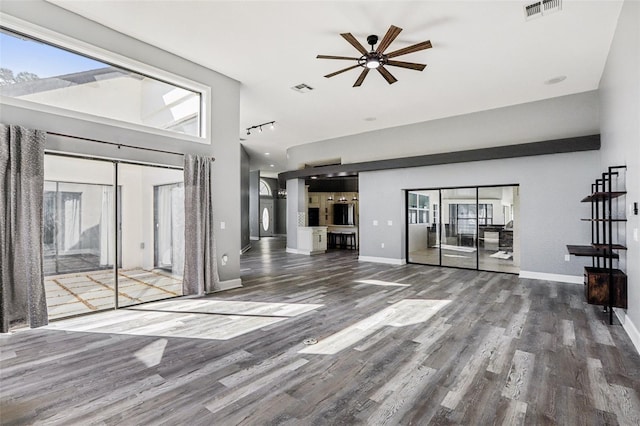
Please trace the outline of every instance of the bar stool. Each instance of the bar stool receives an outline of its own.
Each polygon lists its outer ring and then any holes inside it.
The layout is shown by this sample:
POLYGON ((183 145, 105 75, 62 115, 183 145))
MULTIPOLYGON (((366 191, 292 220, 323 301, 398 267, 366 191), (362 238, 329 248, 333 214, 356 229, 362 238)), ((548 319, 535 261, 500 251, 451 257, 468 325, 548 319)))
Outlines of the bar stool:
POLYGON ((355 232, 343 232, 341 236, 342 241, 343 243, 343 247, 344 247, 351 250, 356 249, 355 236, 355 232))

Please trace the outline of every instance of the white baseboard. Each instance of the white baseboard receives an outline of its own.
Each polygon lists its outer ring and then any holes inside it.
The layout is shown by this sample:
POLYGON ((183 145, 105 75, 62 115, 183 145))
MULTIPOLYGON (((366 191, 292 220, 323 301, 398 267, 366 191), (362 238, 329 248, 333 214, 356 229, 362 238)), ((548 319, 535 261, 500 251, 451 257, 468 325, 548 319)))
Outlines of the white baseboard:
POLYGON ((578 284, 584 284, 584 276, 578 276, 568 275, 545 273, 540 272, 524 271, 520 271, 519 278, 534 279, 548 281, 567 283, 578 284))
POLYGON ((254 236, 250 236, 250 240, 253 241, 258 241, 261 239, 258 237, 254 236))
POLYGON ((292 254, 298 254, 310 256, 312 255, 323 254, 327 252, 325 250, 315 251, 308 251, 296 249, 288 248, 286 248, 286 252, 292 254))
POLYGON ((370 262, 387 264, 396 265, 402 265, 406 264, 406 260, 404 259, 399 259, 379 257, 365 256, 359 256, 358 261, 363 262, 370 262))
POLYGON ((218 291, 230 290, 231 289, 242 287, 242 280, 239 278, 235 279, 222 281, 219 284, 220 287, 218 291))
POLYGON ((640 332, 623 309, 614 308, 614 312, 621 323, 624 329, 635 347, 637 352, 640 353, 640 332))

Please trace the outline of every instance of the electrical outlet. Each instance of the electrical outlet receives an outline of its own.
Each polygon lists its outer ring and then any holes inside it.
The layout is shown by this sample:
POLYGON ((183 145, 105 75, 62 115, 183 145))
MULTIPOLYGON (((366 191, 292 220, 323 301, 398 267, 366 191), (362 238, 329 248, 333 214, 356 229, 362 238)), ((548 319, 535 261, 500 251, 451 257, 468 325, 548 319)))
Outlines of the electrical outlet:
POLYGON ((143 250, 145 249, 145 244, 146 243, 142 242, 140 244, 140 249, 143 250))
POLYGON ((378 226, 378 220, 373 220, 373 226, 378 226))
POLYGON ((383 243, 381 243, 381 248, 384 248, 385 246, 385 244, 383 243))
POLYGON ((571 255, 569 254, 565 254, 564 258, 565 262, 569 262, 571 259, 571 255))
POLYGON ((393 224, 392 220, 388 220, 387 222, 388 226, 392 226, 393 224))
POLYGON ((225 229, 226 227, 226 223, 224 222, 220 222, 220 227, 221 229, 225 229))

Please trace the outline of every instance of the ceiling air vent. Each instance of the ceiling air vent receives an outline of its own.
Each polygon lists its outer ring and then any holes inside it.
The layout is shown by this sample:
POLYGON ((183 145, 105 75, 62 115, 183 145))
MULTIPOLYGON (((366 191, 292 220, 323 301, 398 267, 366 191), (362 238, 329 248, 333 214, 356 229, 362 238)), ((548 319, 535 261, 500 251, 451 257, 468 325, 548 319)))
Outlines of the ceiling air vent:
POLYGON ((530 20, 539 17, 544 16, 551 13, 559 11, 562 9, 562 0, 543 0, 530 3, 524 6, 525 18, 526 20, 530 20))
POLYGON ((307 93, 315 89, 303 83, 295 86, 291 87, 292 90, 302 93, 307 93))

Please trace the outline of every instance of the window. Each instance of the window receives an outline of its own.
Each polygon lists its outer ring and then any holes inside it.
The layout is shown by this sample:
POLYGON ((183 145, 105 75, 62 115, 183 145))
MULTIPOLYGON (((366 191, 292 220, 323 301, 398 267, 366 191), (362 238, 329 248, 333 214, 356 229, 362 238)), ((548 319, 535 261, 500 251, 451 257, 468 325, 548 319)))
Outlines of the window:
POLYGON ((429 215, 429 196, 422 194, 411 192, 409 192, 408 197, 408 210, 409 214, 408 221, 411 224, 417 224, 415 223, 425 224, 429 223, 430 216, 429 215))
POLYGON ((267 182, 262 179, 260 181, 259 191, 259 195, 262 196, 271 196, 272 194, 271 189, 267 182))
POLYGON ((203 137, 201 108, 203 96, 201 92, 192 90, 77 53, 2 28, 0 35, 0 49, 2 53, 0 65, 0 96, 94 116, 197 137, 203 137))

